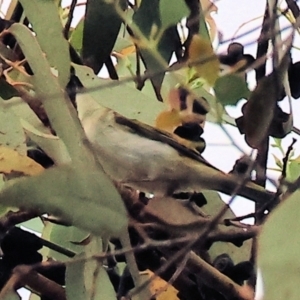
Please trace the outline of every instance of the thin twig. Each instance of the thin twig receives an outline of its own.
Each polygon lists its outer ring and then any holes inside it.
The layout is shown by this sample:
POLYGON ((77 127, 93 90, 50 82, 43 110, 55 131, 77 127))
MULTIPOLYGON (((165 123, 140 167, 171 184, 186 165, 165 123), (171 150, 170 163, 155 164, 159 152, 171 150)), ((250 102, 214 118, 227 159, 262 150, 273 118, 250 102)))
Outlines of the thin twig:
POLYGON ((1 291, 0 296, 1 299, 6 299, 5 294, 11 291, 15 291, 21 287, 26 285, 41 295, 45 296, 50 299, 62 300, 66 300, 65 289, 55 282, 50 280, 42 275, 33 270, 31 266, 20 265, 14 269, 12 275, 6 284, 1 291))
POLYGON ((287 174, 286 175, 287 167, 287 166, 289 159, 290 154, 293 150, 293 146, 296 142, 297 141, 294 137, 292 141, 292 142, 288 148, 285 156, 283 159, 282 175, 281 176, 282 179, 285 179, 287 174))
POLYGON ((6 232, 7 231, 11 228, 18 224, 25 222, 34 218, 38 216, 39 215, 36 211, 32 211, 34 210, 29 211, 20 210, 15 212, 14 211, 10 211, 8 212, 0 218, 0 230, 1 234, 6 232))
MULTIPOLYGON (((193 246, 197 243, 197 246, 201 248, 204 244, 209 233, 213 230, 220 220, 228 210, 229 206, 234 200, 240 188, 246 183, 248 176, 248 172, 246 172, 237 185, 234 191, 233 191, 231 199, 229 200, 229 204, 225 204, 223 207, 211 220, 202 230, 196 239, 192 240, 183 248, 174 254, 164 265, 159 268, 151 278, 138 287, 131 291, 128 296, 131 297, 138 293, 149 285, 152 281, 155 278, 165 271, 174 263, 183 256, 191 250, 193 246)), ((235 296, 239 295, 239 291, 234 289, 232 292, 226 291, 231 295, 233 292, 235 296)), ((252 172, 253 165, 249 167, 249 172, 252 172)), ((226 285, 222 287, 226 290, 226 285)), ((220 281, 219 283, 221 286, 222 284, 220 281)), ((239 299, 245 299, 243 298, 236 298, 239 299)))
POLYGON ((70 8, 66 24, 65 25, 63 32, 64 37, 68 40, 69 38, 69 33, 70 29, 74 14, 74 11, 77 4, 77 0, 72 0, 70 7, 70 8))

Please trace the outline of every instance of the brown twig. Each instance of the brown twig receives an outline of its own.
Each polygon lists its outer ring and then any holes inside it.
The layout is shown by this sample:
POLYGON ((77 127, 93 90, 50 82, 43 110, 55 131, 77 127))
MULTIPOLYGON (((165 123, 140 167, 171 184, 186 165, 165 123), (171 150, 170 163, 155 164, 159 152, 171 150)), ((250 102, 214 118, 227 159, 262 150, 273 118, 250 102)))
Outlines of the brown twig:
POLYGON ((12 290, 15 291, 21 287, 26 286, 33 290, 39 294, 45 296, 50 299, 62 300, 66 300, 66 297, 64 288, 40 274, 33 270, 31 266, 20 265, 14 269, 12 275, 6 284, 1 291, 0 298, 3 299, 5 294, 12 290))
POLYGON ((10 211, 8 212, 0 218, 0 232, 3 233, 4 233, 14 226, 21 223, 25 222, 32 219, 36 217, 38 217, 39 214, 35 211, 28 211, 21 210, 17 211, 10 211))
POLYGON ((283 164, 281 178, 284 179, 286 178, 287 165, 288 163, 290 154, 293 150, 293 146, 296 142, 297 141, 294 137, 292 141, 292 142, 288 148, 285 156, 283 159, 283 164))
MULTIPOLYGON (((259 185, 264 187, 266 183, 266 177, 267 161, 269 149, 269 138, 267 135, 261 142, 259 146, 256 161, 257 163, 256 178, 255 182, 259 185)), ((260 36, 258 40, 257 55, 257 59, 266 55, 268 50, 270 37, 266 39, 266 37, 270 31, 273 39, 274 30, 270 30, 272 20, 270 19, 268 3, 267 1, 266 3, 265 13, 264 17, 260 36)), ((265 76, 266 72, 266 61, 255 70, 256 74, 256 78, 257 84, 265 76)), ((257 241, 255 237, 252 242, 250 261, 256 266, 257 248, 257 241)), ((264 204, 255 204, 255 224, 261 224, 261 215, 256 213, 261 210, 261 209, 264 204)), ((253 288, 255 288, 256 282, 256 274, 250 279, 250 283, 253 288)))
MULTIPOLYGON (((146 288, 152 281, 162 273, 166 271, 169 267, 180 259, 188 253, 196 243, 200 249, 205 243, 209 234, 217 225, 222 217, 226 212, 236 196, 240 188, 246 183, 248 176, 248 172, 246 172, 237 185, 232 194, 229 204, 225 204, 222 208, 201 231, 197 238, 190 240, 187 245, 178 251, 162 266, 158 269, 150 279, 146 281, 141 285, 130 292, 128 296, 131 297, 137 294, 142 290, 146 288)), ((227 277, 226 281, 218 281, 219 286, 224 284, 224 289, 226 289, 226 285, 228 280, 234 284, 234 288, 232 284, 231 287, 234 290, 228 291, 229 298, 233 293, 234 295, 232 298, 244 300, 249 298, 242 298, 239 291, 240 286, 236 286, 228 277, 222 274, 222 276, 217 278, 223 278, 223 276, 227 277), (240 295, 237 298, 236 295, 240 295)), ((214 271, 218 271, 208 264, 209 267, 204 270, 209 273, 211 267, 214 271)), ((251 172, 253 166, 250 166, 248 171, 251 172)))
POLYGON ((77 0, 72 0, 70 7, 70 8, 66 24, 65 25, 63 32, 64 37, 68 40, 69 38, 69 33, 71 25, 73 18, 75 8, 77 4, 77 0))
POLYGON ((210 287, 224 295, 227 299, 246 300, 253 300, 253 295, 244 291, 242 287, 235 283, 228 277, 221 273, 216 269, 198 256, 194 252, 190 252, 188 262, 187 260, 187 265, 192 272, 201 278, 204 284, 210 287))

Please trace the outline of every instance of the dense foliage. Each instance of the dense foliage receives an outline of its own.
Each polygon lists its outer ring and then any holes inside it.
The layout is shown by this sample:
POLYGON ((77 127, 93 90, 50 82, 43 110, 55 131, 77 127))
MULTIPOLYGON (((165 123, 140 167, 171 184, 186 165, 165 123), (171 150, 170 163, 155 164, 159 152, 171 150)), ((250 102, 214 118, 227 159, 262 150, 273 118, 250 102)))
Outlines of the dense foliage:
POLYGON ((212 45, 217 38, 222 41, 211 14, 217 6, 208 0, 159 0, 125 1, 87 0, 85 14, 78 24, 72 23, 75 8, 82 5, 75 0, 66 8, 57 0, 13 0, 6 16, 0 19, 0 243, 1 247, 0 274, 1 299, 18 299, 17 289, 24 286, 31 291, 31 299, 128 299, 191 300, 254 299, 257 272, 260 267, 263 276, 265 299, 298 299, 297 273, 299 267, 298 204, 300 165, 293 148, 295 140, 286 151, 280 143, 286 136, 300 131, 293 126, 292 102, 300 97, 299 62, 292 61, 293 38, 299 28, 300 11, 295 1, 286 1, 287 9, 282 12, 277 1, 267 1, 255 58, 246 52, 243 45, 234 41, 229 42, 227 53, 217 54, 212 45), (206 129, 205 122, 235 126, 256 155, 246 155, 238 159, 228 175, 201 157, 207 150, 203 133, 206 129), (274 157, 280 172, 275 193, 266 189, 269 147, 271 141, 275 141, 273 146, 281 151, 282 157, 274 157), (255 202, 255 212, 238 218, 222 200, 219 191, 230 196, 229 204, 240 200, 239 195, 255 202), (226 106, 236 106, 241 99, 246 100, 240 118, 234 119, 226 112, 226 106), (287 34, 283 39, 278 20, 283 13, 290 22, 287 34), (251 91, 248 86, 247 73, 254 69, 256 73, 256 87, 251 91), (286 113, 280 104, 283 99, 290 103, 290 112, 286 113), (266 61, 270 58, 273 70, 266 75, 266 61), (252 226, 240 222, 250 218, 256 220, 252 226), (109 78, 99 77, 105 68, 109 78), (41 236, 27 232, 24 228, 39 232, 41 236))

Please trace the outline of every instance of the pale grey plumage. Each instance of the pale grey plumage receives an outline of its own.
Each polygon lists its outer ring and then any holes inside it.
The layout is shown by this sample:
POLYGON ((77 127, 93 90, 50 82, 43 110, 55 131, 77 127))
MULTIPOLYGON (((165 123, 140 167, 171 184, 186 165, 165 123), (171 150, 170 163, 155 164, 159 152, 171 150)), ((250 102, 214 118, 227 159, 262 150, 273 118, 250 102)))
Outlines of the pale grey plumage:
MULTIPOLYGON (((90 98, 79 99, 77 100, 78 114, 88 138, 91 143, 104 170, 114 180, 126 184, 142 191, 158 194, 170 194, 174 192, 198 192, 204 189, 209 189, 231 194, 240 180, 234 175, 226 174, 211 165, 196 151, 181 144, 169 134, 135 120, 130 120, 107 108, 103 107, 90 98)), ((248 183, 237 192, 241 195, 262 202, 270 199, 273 195, 262 188, 252 183, 248 183)))

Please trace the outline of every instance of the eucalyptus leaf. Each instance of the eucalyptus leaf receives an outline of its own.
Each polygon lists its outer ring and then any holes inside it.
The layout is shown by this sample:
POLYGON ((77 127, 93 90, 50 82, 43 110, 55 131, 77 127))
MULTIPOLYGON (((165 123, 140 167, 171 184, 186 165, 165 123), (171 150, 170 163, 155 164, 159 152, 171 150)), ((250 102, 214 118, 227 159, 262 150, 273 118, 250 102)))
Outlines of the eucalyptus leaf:
POLYGON ((63 141, 58 137, 48 133, 44 133, 38 130, 33 126, 26 121, 21 119, 21 123, 25 132, 27 136, 43 150, 54 162, 57 165, 68 163, 71 161, 70 156, 63 141))
POLYGON ((70 37, 70 43, 74 48, 76 51, 81 52, 82 48, 83 34, 84 22, 84 18, 82 18, 79 23, 78 23, 76 27, 72 32, 71 36, 70 37))
MULTIPOLYGON (((86 239, 89 235, 89 233, 76 227, 72 226, 65 226, 54 224, 46 220, 42 236, 45 239, 64 248, 72 251, 77 254, 83 253, 85 251, 84 246, 79 244, 82 240, 86 239)), ((48 248, 44 248, 43 253, 44 257, 50 257, 59 261, 66 261, 70 258, 62 254, 48 248)))
POLYGON ((161 24, 163 28, 166 28, 170 26, 170 25, 174 25, 178 23, 178 22, 189 14, 189 10, 186 4, 183 0, 176 1, 176 5, 174 5, 174 1, 170 0, 160 0, 159 3, 159 7, 161 19, 161 24))
POLYGON ((238 101, 242 99, 243 98, 248 98, 250 94, 250 90, 248 88, 247 84, 244 79, 237 75, 233 74, 228 74, 217 79, 214 88, 215 93, 218 100, 218 101, 224 105, 236 105, 238 101))
POLYGON ((0 146, 4 146, 14 150, 18 151, 19 154, 26 155, 27 150, 25 137, 19 118, 14 114, 13 110, 0 102, 0 126, 1 130, 0 139, 0 146))
POLYGON ((8 184, 7 188, 3 189, 0 195, 0 203, 5 203, 9 199, 13 205, 28 208, 34 208, 42 212, 47 212, 55 215, 70 223, 99 235, 111 235, 118 236, 127 224, 127 216, 123 201, 112 182, 103 171, 88 144, 84 143, 85 135, 74 110, 68 102, 59 85, 56 78, 52 75, 49 64, 42 53, 37 41, 28 28, 23 25, 16 23, 11 26, 9 30, 17 39, 34 73, 33 80, 37 95, 41 97, 44 106, 53 127, 65 144, 72 160, 72 166, 66 165, 48 170, 39 176, 28 178, 8 184), (111 218, 117 221, 110 225, 111 218), (101 205, 102 200, 104 205, 101 205))
POLYGON ((275 161, 276 166, 278 166, 281 170, 283 166, 283 164, 282 160, 278 158, 278 157, 273 154, 272 154, 275 161))
POLYGON ((292 160, 288 162, 287 169, 287 175, 286 180, 290 181, 291 182, 295 181, 300 175, 300 161, 298 160, 292 160))
POLYGON ((44 226, 43 222, 42 221, 40 218, 34 218, 32 219, 27 221, 19 224, 19 225, 24 227, 30 230, 40 233, 42 233, 44 226))
MULTIPOLYGON (((40 132, 49 134, 50 132, 49 128, 46 128, 36 115, 28 105, 28 104, 19 97, 16 97, 8 101, 5 101, 2 103, 3 109, 6 109, 6 111, 11 111, 15 116, 19 118, 19 121, 23 128, 23 121, 29 124, 34 127, 34 128, 40 132)), ((25 154, 25 149, 24 152, 25 154)))
POLYGON ((66 292, 67 300, 86 300, 95 299, 116 300, 116 294, 106 271, 101 262, 89 259, 92 255, 100 253, 103 251, 102 246, 102 240, 98 238, 92 237, 90 244, 85 247, 85 253, 74 258, 74 262, 68 262, 66 270, 66 292))
MULTIPOLYGON (((93 156, 87 145, 80 147, 84 138, 84 133, 76 114, 75 110, 70 103, 60 86, 56 77, 54 77, 51 71, 49 63, 43 54, 36 39, 27 27, 19 23, 14 23, 8 30, 14 35, 22 49, 23 52, 32 69, 34 74, 32 77, 35 90, 36 96, 40 98, 53 128, 58 136, 63 140, 74 163, 89 165, 93 156), (71 130, 74 134, 69 134, 71 130)), ((107 180, 107 184, 111 186, 111 185, 107 180)))
POLYGON ((94 167, 87 170, 73 166, 65 165, 64 166, 48 169, 40 175, 13 181, 9 181, 6 187, 0 192, 0 204, 12 206, 11 205, 28 209, 35 209, 43 213, 49 213, 61 218, 65 221, 78 227, 98 235, 111 236, 118 236, 127 225, 127 214, 123 203, 120 196, 115 189, 112 189, 101 180, 101 173, 94 167))
MULTIPOLYGON (((82 56, 84 63, 92 68, 96 74, 99 72, 103 65, 110 56, 111 53, 119 32, 121 24, 121 19, 116 10, 114 3, 103 0, 87 0, 86 13, 84 21, 82 51, 82 56)), ((126 0, 120 0, 117 5, 120 5, 121 9, 125 10, 127 5, 126 0)))
MULTIPOLYGON (((126 25, 122 24, 117 38, 115 44, 113 48, 114 51, 120 52, 124 49, 130 46, 132 46, 134 45, 133 41, 131 37, 126 29, 126 25)), ((129 19, 129 15, 131 15, 133 14, 133 10, 132 9, 128 9, 126 12, 126 15, 129 19)))
POLYGON ((300 258, 300 238, 299 234, 300 222, 299 214, 300 204, 299 200, 300 194, 299 189, 275 209, 268 218, 263 228, 259 238, 258 261, 258 266, 261 270, 264 284, 264 300, 283 299, 295 300, 299 299, 300 289, 298 278, 299 278, 300 258))
POLYGON ((158 29, 161 28, 161 24, 159 8, 159 0, 143 0, 138 8, 138 10, 134 13, 132 18, 134 23, 138 26, 139 29, 146 38, 148 38, 153 34, 157 33, 158 29))
POLYGON ((86 255, 82 254, 78 256, 76 256, 79 262, 74 262, 67 264, 65 281, 66 279, 66 296, 67 300, 86 300, 90 299, 90 298, 85 288, 84 281, 84 269, 85 263, 84 259, 86 255))
POLYGON ((168 65, 174 52, 182 48, 181 41, 176 26, 172 26, 166 29, 162 27, 159 9, 159 0, 143 0, 138 10, 134 13, 133 18, 134 25, 137 26, 143 35, 143 37, 151 41, 159 38, 156 42, 156 46, 153 48, 153 42, 145 47, 145 45, 140 45, 137 41, 137 45, 140 51, 141 56, 146 68, 147 72, 154 75, 150 79, 154 89, 157 99, 163 101, 160 92, 161 87, 164 77, 164 71, 168 65), (156 36, 162 29, 162 35, 156 36))
POLYGON ((57 69, 60 86, 64 89, 69 80, 70 68, 70 64, 69 45, 62 33, 63 29, 59 16, 57 7, 54 1, 26 0, 20 0, 21 3, 29 20, 32 25, 41 48, 44 51, 51 66, 57 69))
POLYGON ((134 88, 129 86, 128 84, 116 85, 112 87, 107 87, 105 86, 113 82, 108 79, 102 79, 94 75, 92 70, 85 66, 74 65, 77 75, 84 86, 87 92, 77 95, 78 99, 82 97, 91 97, 100 104, 111 109, 112 109, 128 118, 139 120, 150 125, 154 125, 156 117, 160 112, 166 108, 165 104, 157 101, 148 97, 141 92, 134 88))

